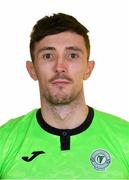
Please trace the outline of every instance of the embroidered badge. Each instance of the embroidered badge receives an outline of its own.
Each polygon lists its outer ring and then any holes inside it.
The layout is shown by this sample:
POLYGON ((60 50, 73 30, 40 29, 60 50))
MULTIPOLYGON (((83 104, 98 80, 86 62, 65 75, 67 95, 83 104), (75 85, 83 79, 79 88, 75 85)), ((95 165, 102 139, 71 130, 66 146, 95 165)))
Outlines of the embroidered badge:
POLYGON ((101 149, 97 149, 99 150, 94 151, 91 155, 90 159, 91 163, 95 169, 101 171, 105 170, 106 166, 107 168, 111 162, 111 158, 110 154, 106 151, 101 149))

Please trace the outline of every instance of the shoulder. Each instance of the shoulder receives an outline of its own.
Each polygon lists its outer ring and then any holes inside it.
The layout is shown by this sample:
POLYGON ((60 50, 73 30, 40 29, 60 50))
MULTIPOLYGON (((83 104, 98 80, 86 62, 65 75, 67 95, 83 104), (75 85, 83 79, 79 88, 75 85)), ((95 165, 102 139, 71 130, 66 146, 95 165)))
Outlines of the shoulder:
POLYGON ((94 109, 94 120, 93 126, 92 126, 95 133, 101 140, 102 138, 104 142, 105 141, 109 148, 114 149, 118 152, 118 153, 121 158, 121 154, 127 161, 128 164, 129 162, 129 122, 126 120, 122 118, 112 114, 104 112, 94 109))
POLYGON ((31 119, 32 119, 33 115, 34 117, 37 111, 37 109, 35 109, 21 116, 11 119, 4 124, 0 127, 0 136, 2 135, 3 137, 3 133, 9 133, 16 130, 18 128, 23 128, 21 127, 27 125, 31 119))
POLYGON ((19 148, 23 142, 23 141, 26 136, 28 130, 31 124, 35 118, 35 116, 37 111, 36 109, 26 114, 10 120, 6 123, 1 126, 0 129, 0 155, 1 153, 0 160, 0 172, 1 174, 1 170, 2 166, 4 168, 3 164, 7 165, 9 162, 13 161, 13 157, 15 157, 16 153, 17 153, 19 148))
POLYGON ((126 136, 128 134, 129 130, 129 122, 126 120, 122 118, 112 114, 105 112, 95 109, 94 110, 94 116, 95 122, 99 124, 102 128, 103 126, 105 130, 106 129, 112 130, 112 132, 120 134, 124 133, 125 134, 126 132, 126 136))
POLYGON ((28 131, 28 130, 35 118, 37 110, 34 110, 26 114, 10 120, 6 123, 0 127, 0 155, 2 150, 3 152, 6 149, 9 153, 10 149, 10 148, 14 147, 14 144, 16 147, 16 143, 18 147, 19 146, 21 142, 22 142, 26 135, 28 131))
POLYGON ((126 120, 113 114, 112 114, 105 112, 99 110, 94 108, 94 114, 97 118, 103 120, 101 119, 105 119, 105 120, 110 122, 111 121, 115 123, 119 123, 128 124, 129 126, 129 122, 126 120))

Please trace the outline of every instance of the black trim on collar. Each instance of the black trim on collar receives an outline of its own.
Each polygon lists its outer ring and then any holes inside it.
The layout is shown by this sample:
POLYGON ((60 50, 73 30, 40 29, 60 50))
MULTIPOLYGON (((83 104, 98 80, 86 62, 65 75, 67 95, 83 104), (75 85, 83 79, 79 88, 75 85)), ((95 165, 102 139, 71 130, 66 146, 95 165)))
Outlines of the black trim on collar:
POLYGON ((88 106, 89 110, 88 114, 84 122, 79 126, 73 129, 60 129, 53 127, 48 124, 47 123, 43 118, 41 113, 41 109, 38 110, 36 114, 37 119, 38 123, 39 124, 41 128, 50 133, 56 135, 61 136, 63 136, 61 135, 66 136, 67 131, 69 135, 69 136, 78 134, 86 130, 87 129, 88 129, 92 122, 94 116, 94 112, 93 108, 92 108, 88 106))

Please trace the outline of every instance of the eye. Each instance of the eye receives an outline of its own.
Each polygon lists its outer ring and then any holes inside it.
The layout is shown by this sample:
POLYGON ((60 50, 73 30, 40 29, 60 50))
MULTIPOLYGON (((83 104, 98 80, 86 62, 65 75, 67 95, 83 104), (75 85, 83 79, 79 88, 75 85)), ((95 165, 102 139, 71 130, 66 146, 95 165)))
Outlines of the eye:
POLYGON ((73 58, 77 58, 79 56, 77 54, 73 53, 69 55, 71 56, 69 57, 73 58))
POLYGON ((68 55, 68 59, 75 59, 79 58, 79 55, 76 53, 69 53, 68 55))
POLYGON ((44 55, 42 56, 44 60, 53 60, 54 58, 54 54, 48 53, 44 53, 46 54, 42 54, 44 55))

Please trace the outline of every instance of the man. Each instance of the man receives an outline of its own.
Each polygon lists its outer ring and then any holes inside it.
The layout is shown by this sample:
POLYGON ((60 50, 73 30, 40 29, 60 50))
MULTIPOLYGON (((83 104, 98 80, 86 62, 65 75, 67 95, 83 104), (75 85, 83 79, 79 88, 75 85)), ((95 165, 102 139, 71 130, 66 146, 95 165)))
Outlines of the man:
POLYGON ((84 96, 83 84, 83 80, 87 80, 91 74, 95 63, 89 60, 90 50, 90 46, 88 34, 88 30, 73 17, 65 14, 59 13, 49 17, 45 17, 36 23, 31 34, 30 47, 30 52, 32 61, 27 61, 26 64, 27 69, 33 80, 38 80, 39 84, 41 104, 41 109, 36 109, 21 117, 11 120, 1 127, 0 132, 0 177, 4 179, 78 179, 129 179, 129 123, 115 116, 94 109, 86 104, 84 96))

